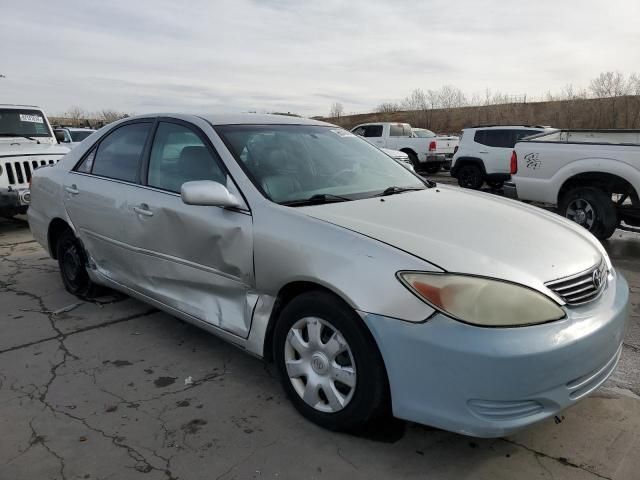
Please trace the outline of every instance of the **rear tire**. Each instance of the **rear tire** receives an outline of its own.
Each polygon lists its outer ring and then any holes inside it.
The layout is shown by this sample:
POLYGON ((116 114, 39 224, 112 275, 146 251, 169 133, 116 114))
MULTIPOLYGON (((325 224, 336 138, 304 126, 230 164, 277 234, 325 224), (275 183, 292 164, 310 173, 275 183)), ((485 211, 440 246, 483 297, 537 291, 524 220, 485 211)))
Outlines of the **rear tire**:
POLYGON ((415 172, 421 171, 422 167, 422 166, 419 161, 418 156, 413 152, 405 152, 408 156, 414 168, 415 172))
POLYGON ((559 213, 563 216, 577 223, 587 229, 600 240, 608 239, 612 235, 619 224, 618 212, 616 206, 612 200, 611 195, 599 189, 592 187, 580 187, 569 191, 560 199, 559 206, 559 213))
POLYGON ((483 174, 480 168, 473 164, 466 164, 459 168, 457 175, 459 187, 466 188, 477 190, 481 188, 483 184, 483 174))
POLYGON ((297 410, 307 419, 327 429, 337 431, 358 431, 388 412, 388 384, 385 367, 373 337, 356 313, 342 301, 329 293, 321 291, 311 291, 300 295, 289 302, 280 313, 274 332, 273 356, 285 392, 297 410))
POLYGON ((65 230, 60 236, 56 243, 56 252, 61 275, 64 286, 68 292, 82 299, 94 298, 98 294, 100 289, 98 285, 91 281, 87 272, 86 267, 87 260, 85 251, 80 243, 71 230, 65 230))

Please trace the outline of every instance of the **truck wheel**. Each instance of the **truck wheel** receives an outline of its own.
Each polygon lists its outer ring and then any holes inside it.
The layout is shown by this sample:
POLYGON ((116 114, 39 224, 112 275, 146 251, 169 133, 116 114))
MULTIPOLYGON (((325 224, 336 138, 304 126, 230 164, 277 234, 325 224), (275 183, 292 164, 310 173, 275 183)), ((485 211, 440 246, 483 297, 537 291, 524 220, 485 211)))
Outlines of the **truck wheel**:
POLYGON ((441 167, 439 163, 427 163, 426 168, 425 168, 427 173, 431 174, 435 174, 436 173, 440 170, 441 167))
POLYGON ((458 183, 460 187, 478 190, 483 184, 483 177, 482 172, 478 166, 471 164, 466 164, 459 168, 457 173, 458 183))
POLYGON ((99 293, 99 286, 92 282, 89 277, 86 268, 86 255, 82 246, 71 230, 65 230, 56 242, 56 250, 59 267, 64 286, 68 292, 82 299, 89 298, 93 298, 99 293))
POLYGON ((618 214, 616 207, 609 194, 599 189, 591 187, 581 187, 569 191, 560 199, 559 212, 560 214, 584 227, 600 240, 607 239, 613 234, 619 223, 618 214))
POLYGON ((406 152, 413 166, 415 171, 417 172, 422 169, 422 167, 416 154, 412 152, 406 152))
POLYGON ((353 310, 331 294, 320 291, 309 291, 291 300, 282 310, 274 330, 274 359, 284 389, 288 397, 298 411, 309 420, 327 429, 339 431, 357 431, 388 412, 388 384, 384 364, 375 342, 367 328, 353 310))

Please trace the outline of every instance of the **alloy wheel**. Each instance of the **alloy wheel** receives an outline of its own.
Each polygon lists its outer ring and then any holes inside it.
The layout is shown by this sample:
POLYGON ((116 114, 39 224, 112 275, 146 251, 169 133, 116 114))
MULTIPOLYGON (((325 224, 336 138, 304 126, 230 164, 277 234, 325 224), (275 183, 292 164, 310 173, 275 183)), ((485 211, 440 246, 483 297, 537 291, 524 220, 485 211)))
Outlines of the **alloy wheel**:
POLYGON ((566 212, 566 218, 567 218, 590 230, 591 230, 596 219, 596 213, 592 205, 584 199, 578 198, 569 203, 566 212))

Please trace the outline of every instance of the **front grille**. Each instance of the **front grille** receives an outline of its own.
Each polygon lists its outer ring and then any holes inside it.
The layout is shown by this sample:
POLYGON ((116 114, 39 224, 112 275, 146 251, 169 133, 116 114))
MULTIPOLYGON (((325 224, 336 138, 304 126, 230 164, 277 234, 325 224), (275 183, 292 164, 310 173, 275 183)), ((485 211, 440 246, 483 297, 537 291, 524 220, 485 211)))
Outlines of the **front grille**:
POLYGON ((42 166, 49 164, 55 164, 58 160, 25 160, 21 161, 4 162, 4 168, 7 174, 9 185, 27 185, 31 179, 32 173, 33 171, 42 166))
POLYGON ((580 305, 591 301, 598 297, 606 285, 608 273, 604 259, 601 263, 583 272, 567 277, 555 280, 545 283, 546 286, 557 294, 569 305, 580 305))

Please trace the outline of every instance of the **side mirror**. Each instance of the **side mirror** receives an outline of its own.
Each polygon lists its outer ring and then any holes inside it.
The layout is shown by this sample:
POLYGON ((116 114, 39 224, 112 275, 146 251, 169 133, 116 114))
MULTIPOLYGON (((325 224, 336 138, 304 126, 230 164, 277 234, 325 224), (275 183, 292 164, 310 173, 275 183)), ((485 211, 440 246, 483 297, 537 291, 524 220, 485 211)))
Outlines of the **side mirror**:
POLYGON ((65 135, 63 131, 54 131, 54 135, 58 143, 66 143, 65 135))
POLYGON ((210 206, 227 207, 231 208, 240 206, 238 200, 229 192, 225 186, 217 182, 208 180, 196 181, 185 182, 181 188, 181 196, 183 203, 191 205, 210 206))

